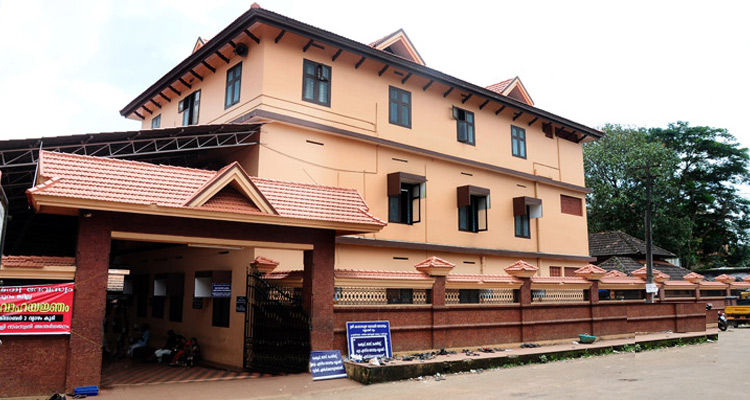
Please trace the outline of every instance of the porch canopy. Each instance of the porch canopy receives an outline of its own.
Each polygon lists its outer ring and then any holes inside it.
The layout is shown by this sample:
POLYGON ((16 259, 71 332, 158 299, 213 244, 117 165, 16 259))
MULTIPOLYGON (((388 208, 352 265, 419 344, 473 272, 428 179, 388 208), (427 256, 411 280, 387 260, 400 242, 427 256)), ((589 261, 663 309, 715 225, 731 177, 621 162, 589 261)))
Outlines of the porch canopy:
POLYGON ((41 151, 35 185, 26 191, 29 202, 37 213, 75 215, 79 218, 76 250, 75 297, 69 360, 66 384, 67 388, 100 384, 102 320, 105 310, 105 297, 112 239, 211 245, 290 248, 304 250, 304 305, 311 318, 311 349, 324 350, 333 348, 334 249, 336 235, 378 232, 386 223, 370 213, 366 203, 356 190, 250 177, 238 163, 232 163, 217 171, 158 165, 141 162, 41 151))

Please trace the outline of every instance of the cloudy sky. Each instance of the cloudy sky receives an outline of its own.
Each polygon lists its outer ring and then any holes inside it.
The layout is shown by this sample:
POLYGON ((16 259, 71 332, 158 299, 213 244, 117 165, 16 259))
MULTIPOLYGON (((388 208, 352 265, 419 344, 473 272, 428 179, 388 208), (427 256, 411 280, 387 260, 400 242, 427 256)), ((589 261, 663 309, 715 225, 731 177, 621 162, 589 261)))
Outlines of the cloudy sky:
MULTIPOLYGON (((588 1, 408 1, 258 0, 261 6, 366 44, 402 27, 430 67, 484 87, 518 74, 538 107, 595 128, 607 122, 643 126, 662 126, 678 120, 728 129, 750 148, 750 133, 746 116, 750 110, 750 36, 750 5, 741 1, 588 1)), ((0 139, 49 136, 136 129, 140 124, 120 117, 119 110, 191 52, 197 36, 212 37, 247 9, 253 1, 187 0, 70 1, 0 0, 0 139)))

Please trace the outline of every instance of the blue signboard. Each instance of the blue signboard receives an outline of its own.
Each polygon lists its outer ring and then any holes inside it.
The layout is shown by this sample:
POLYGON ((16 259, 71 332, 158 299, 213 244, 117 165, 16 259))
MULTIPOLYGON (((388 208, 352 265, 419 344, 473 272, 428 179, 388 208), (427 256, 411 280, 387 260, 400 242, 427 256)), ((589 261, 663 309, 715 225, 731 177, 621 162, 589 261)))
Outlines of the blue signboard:
POLYGON ((217 298, 231 298, 231 283, 212 283, 212 297, 217 298))
POLYGON ((354 354, 360 356, 364 359, 368 359, 376 357, 392 357, 392 347, 389 321, 371 321, 369 322, 347 322, 347 341, 349 356, 351 359, 354 354))
POLYGON ((312 351, 310 357, 310 370, 313 380, 322 380, 339 378, 343 378, 347 377, 341 354, 339 350, 332 350, 330 351, 312 351))

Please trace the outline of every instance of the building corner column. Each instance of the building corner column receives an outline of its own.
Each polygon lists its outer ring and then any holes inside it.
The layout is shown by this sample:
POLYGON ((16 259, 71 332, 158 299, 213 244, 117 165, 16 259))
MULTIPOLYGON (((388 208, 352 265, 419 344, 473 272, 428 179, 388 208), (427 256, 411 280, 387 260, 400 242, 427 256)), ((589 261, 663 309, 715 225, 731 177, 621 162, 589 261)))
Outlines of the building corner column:
POLYGON ((112 222, 110 214, 103 212, 82 211, 79 218, 76 251, 76 262, 75 287, 65 386, 67 392, 72 392, 75 387, 99 385, 101 380, 103 321, 105 316, 106 294, 110 254, 112 222))
POLYGON ((303 291, 303 308, 310 316, 310 340, 311 350, 332 350, 334 345, 334 291, 335 235, 333 231, 320 231, 313 243, 314 249, 304 252, 303 291))

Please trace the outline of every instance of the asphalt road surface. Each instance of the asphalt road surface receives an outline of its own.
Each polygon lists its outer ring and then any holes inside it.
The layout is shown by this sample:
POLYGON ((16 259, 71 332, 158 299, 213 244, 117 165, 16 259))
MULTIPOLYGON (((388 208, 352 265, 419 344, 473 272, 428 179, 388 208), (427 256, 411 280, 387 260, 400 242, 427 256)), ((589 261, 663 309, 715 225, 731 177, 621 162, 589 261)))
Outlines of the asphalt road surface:
POLYGON ((485 371, 481 373, 446 375, 443 381, 427 376, 421 381, 404 381, 292 396, 303 399, 548 399, 691 399, 750 398, 750 326, 720 332, 718 342, 662 349, 636 353, 622 353, 511 368, 485 371))
POLYGON ((432 375, 422 379, 365 386, 346 379, 312 382, 309 373, 249 380, 185 383, 123 387, 103 390, 99 397, 103 400, 148 399, 167 400, 206 399, 228 399, 237 400, 262 398, 387 400, 396 399, 610 399, 689 399, 750 398, 750 326, 719 332, 719 341, 715 342, 634 353, 623 353, 472 373, 446 375, 444 380, 437 380, 432 375))

